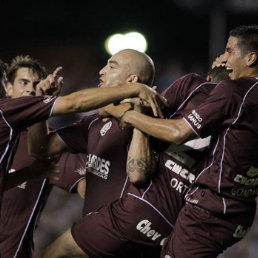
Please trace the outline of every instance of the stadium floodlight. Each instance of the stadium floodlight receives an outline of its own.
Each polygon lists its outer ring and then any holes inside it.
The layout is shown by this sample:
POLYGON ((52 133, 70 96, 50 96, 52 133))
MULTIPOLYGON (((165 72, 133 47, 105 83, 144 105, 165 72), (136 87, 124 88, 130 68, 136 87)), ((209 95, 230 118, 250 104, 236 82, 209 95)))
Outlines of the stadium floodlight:
POLYGON ((145 38, 141 33, 137 32, 128 32, 130 33, 122 34, 115 34, 108 37, 105 42, 105 48, 107 52, 111 55, 112 55, 118 52, 123 49, 127 49, 128 48, 137 50, 141 52, 145 52, 147 49, 147 42, 145 38))

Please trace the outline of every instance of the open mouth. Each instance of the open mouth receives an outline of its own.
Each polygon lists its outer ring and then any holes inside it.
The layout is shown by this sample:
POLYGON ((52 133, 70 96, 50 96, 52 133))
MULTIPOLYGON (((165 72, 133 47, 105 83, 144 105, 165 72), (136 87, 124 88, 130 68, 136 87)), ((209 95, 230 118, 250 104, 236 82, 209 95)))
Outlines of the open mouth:
POLYGON ((231 74, 233 71, 234 70, 230 67, 226 67, 226 71, 229 73, 227 74, 231 74))
POLYGON ((103 84, 103 80, 101 79, 99 79, 99 82, 98 87, 101 87, 103 84))

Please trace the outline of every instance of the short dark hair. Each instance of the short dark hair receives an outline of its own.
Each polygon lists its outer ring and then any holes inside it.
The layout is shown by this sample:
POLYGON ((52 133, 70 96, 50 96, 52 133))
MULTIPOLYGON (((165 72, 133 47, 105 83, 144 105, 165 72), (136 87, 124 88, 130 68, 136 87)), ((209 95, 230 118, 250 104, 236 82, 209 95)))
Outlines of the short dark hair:
POLYGON ((4 63, 0 58, 0 79, 2 79, 5 72, 6 74, 7 71, 7 67, 8 67, 6 63, 4 63))
POLYGON ((39 61, 35 59, 30 57, 29 55, 24 56, 20 55, 22 56, 16 56, 12 61, 7 73, 7 80, 13 84, 18 70, 19 69, 24 67, 30 69, 39 76, 39 79, 41 79, 45 78, 47 74, 46 69, 39 61))
POLYGON ((211 69, 208 73, 208 74, 212 79, 213 82, 219 82, 221 81, 230 79, 229 74, 229 70, 228 72, 225 66, 215 66, 215 67, 211 69))
POLYGON ((244 54, 251 51, 252 52, 256 52, 258 56, 258 25, 251 25, 247 26, 245 25, 241 25, 243 26, 239 26, 234 29, 230 31, 229 35, 232 36, 236 37, 240 39, 239 44, 244 54))

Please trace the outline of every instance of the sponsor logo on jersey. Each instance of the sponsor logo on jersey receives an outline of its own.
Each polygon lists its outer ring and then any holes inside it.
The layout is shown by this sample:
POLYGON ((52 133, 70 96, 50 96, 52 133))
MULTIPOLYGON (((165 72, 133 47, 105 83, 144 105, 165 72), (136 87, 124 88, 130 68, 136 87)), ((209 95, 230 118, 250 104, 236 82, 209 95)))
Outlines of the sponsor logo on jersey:
POLYGON ((167 160, 165 164, 166 167, 171 171, 177 174, 183 178, 188 181, 192 184, 193 183, 195 179, 195 175, 189 172, 189 170, 176 163, 175 161, 171 160, 167 160))
POLYGON ((112 125, 112 121, 110 121, 104 125, 101 129, 100 132, 101 136, 104 136, 111 127, 112 125))
POLYGON ((253 166, 251 166, 249 170, 247 172, 247 176, 252 177, 258 176, 258 168, 253 166))
POLYGON ((82 176, 86 174, 86 168, 79 168, 74 171, 80 175, 82 175, 82 176))
POLYGON ((242 185, 251 186, 257 186, 258 184, 258 178, 250 178, 243 176, 245 175, 237 174, 234 179, 234 182, 238 183, 242 185))
POLYGON ((186 201, 193 204, 198 204, 199 200, 195 199, 193 199, 188 195, 186 195, 185 198, 186 201))
POLYGON ((238 238, 242 238, 246 235, 250 228, 250 227, 246 229, 244 229, 244 227, 240 225, 238 225, 233 235, 233 237, 238 238))
POLYGON ((48 103, 52 101, 55 97, 53 96, 47 96, 49 97, 45 97, 43 100, 43 102, 47 104, 48 103))
MULTIPOLYGON (((166 167, 171 171, 178 175, 189 182, 191 184, 193 183, 195 179, 195 175, 189 172, 189 170, 188 170, 175 162, 176 161, 171 160, 167 160, 165 164, 165 168, 166 167)), ((189 184, 186 182, 181 181, 180 178, 173 177, 170 182, 171 187, 181 194, 185 194, 189 188, 189 184)))
POLYGON ((149 238, 154 241, 161 237, 161 234, 155 230, 151 227, 152 223, 149 220, 145 219, 143 220, 142 220, 136 225, 136 229, 149 238))
POLYGON ((195 110, 192 110, 191 114, 188 115, 188 118, 189 120, 192 124, 193 125, 198 129, 202 128, 201 127, 202 118, 200 116, 195 110))
POLYGON ((86 171, 89 172, 90 172, 104 179, 107 179, 109 174, 110 162, 110 161, 104 159, 99 157, 94 154, 88 154, 86 157, 86 171))
POLYGON ((240 188, 232 188, 231 191, 231 193, 233 196, 245 198, 256 197, 258 193, 258 189, 254 189, 240 188))

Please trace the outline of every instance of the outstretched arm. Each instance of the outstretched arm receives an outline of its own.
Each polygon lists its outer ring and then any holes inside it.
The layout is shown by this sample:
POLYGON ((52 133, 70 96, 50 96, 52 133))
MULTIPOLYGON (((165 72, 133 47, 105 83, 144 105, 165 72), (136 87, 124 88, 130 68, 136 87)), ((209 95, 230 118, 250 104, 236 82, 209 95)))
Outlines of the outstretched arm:
POLYGON ((68 113, 83 112, 100 107, 104 106, 110 103, 117 102, 126 98, 138 97, 147 102, 151 107, 155 116, 163 116, 159 105, 162 103, 162 99, 156 91, 143 84, 137 83, 130 83, 117 87, 88 89, 76 92, 59 98, 56 102, 53 109, 53 116, 66 114, 68 113))
POLYGON ((174 143, 179 144, 183 143, 190 139, 197 137, 187 122, 183 119, 163 119, 151 117, 133 110, 129 110, 125 112, 123 112, 121 105, 115 106, 111 104, 104 108, 106 113, 111 115, 120 120, 121 126, 132 126, 140 130, 145 133, 154 137, 161 140, 174 143))

